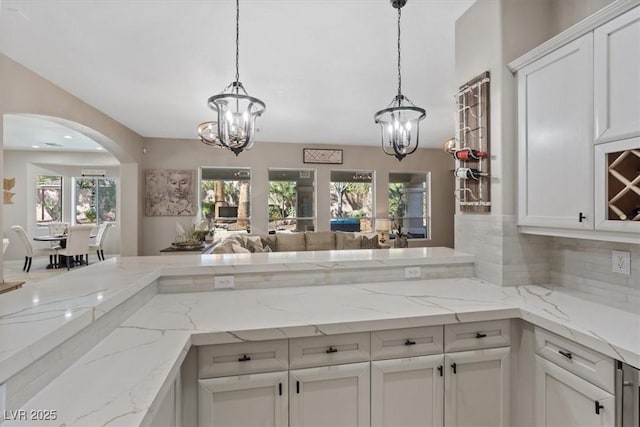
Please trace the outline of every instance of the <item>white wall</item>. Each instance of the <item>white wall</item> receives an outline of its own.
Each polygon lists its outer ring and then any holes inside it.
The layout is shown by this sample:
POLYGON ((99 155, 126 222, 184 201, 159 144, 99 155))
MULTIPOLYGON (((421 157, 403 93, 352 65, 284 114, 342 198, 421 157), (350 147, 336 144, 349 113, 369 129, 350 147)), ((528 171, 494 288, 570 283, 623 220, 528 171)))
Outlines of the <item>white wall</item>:
MULTIPOLYGON (((81 176, 81 169, 104 169, 109 177, 118 178, 117 194, 119 199, 120 188, 119 169, 113 156, 107 153, 66 153, 5 150, 4 154, 3 173, 6 178, 16 178, 16 184, 14 190, 13 204, 3 206, 4 225, 3 234, 11 240, 10 244, 4 258, 8 260, 24 259, 24 249, 10 228, 14 225, 20 225, 32 235, 43 235, 48 234, 48 228, 36 226, 36 218, 35 202, 36 198, 35 179, 36 175, 57 175, 63 177, 63 221, 72 223, 71 200, 71 194, 72 178, 81 176)), ((119 234, 120 214, 115 227, 109 236, 104 253, 115 254, 120 253, 120 239, 119 234)), ((44 243, 33 242, 34 247, 48 246, 44 243)), ((118 206, 118 215, 121 207, 118 206)))
MULTIPOLYGON (((142 168, 195 169, 202 166, 251 167, 251 232, 266 233, 268 226, 268 168, 283 168, 314 169, 316 173, 316 187, 317 231, 328 230, 330 217, 330 193, 329 189, 330 171, 339 169, 354 170, 375 170, 375 210, 378 217, 388 217, 388 173, 392 171, 431 172, 432 206, 432 240, 426 243, 431 246, 453 246, 453 182, 451 156, 438 149, 421 149, 399 162, 395 158, 385 155, 380 148, 342 145, 333 147, 343 149, 343 165, 331 165, 303 164, 302 159, 302 148, 313 148, 313 145, 272 143, 257 143, 253 149, 236 156, 228 150, 209 147, 196 140, 145 139, 146 153, 143 157, 142 168)), ((143 224, 145 238, 143 255, 157 255, 159 250, 168 246, 174 240, 176 220, 185 226, 191 226, 192 217, 144 217, 143 224)), ((326 145, 317 148, 331 148, 326 145)))

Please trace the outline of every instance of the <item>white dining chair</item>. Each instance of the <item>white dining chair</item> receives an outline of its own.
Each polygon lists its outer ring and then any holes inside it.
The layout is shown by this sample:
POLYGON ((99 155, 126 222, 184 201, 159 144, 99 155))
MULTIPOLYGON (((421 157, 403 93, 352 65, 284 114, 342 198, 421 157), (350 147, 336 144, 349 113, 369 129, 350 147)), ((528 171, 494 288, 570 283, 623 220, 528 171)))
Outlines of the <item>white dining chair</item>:
MULTIPOLYGON (((68 228, 69 224, 65 222, 52 222, 47 224, 48 229, 51 236, 63 235, 68 228)), ((50 244, 51 248, 57 250, 62 248, 59 241, 52 241, 50 244)), ((56 258, 55 262, 56 266, 58 264, 58 260, 56 258)))
POLYGON ((110 228, 114 225, 110 222, 103 222, 99 227, 94 244, 90 244, 89 249, 92 251, 96 251, 99 260, 104 260, 104 248, 110 228))
POLYGON ((34 249, 32 243, 31 244, 32 238, 20 225, 15 225, 10 228, 17 234, 18 238, 22 243, 26 251, 25 260, 23 271, 29 272, 31 267, 33 256, 49 256, 50 264, 54 265, 54 260, 57 256, 58 249, 52 248, 34 249))
POLYGON ((91 231, 95 227, 92 225, 77 225, 69 227, 66 242, 66 247, 58 250, 58 255, 62 255, 66 257, 66 266, 69 271, 70 265, 70 258, 78 256, 82 261, 82 257, 86 256, 86 261, 88 265, 88 257, 91 231))

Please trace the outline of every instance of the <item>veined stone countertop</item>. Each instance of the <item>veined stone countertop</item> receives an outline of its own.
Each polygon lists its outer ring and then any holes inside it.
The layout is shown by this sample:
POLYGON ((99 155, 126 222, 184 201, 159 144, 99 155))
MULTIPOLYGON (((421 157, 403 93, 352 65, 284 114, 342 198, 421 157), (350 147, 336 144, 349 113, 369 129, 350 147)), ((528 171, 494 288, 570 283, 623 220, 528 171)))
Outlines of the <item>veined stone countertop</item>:
MULTIPOLYGON (((511 318, 520 318, 640 368, 640 315, 591 302, 545 287, 529 286, 502 288, 476 279, 456 278, 428 280, 409 280, 364 284, 289 287, 285 288, 230 290, 154 295, 146 304, 24 405, 22 409, 49 409, 57 411, 57 419, 44 425, 117 425, 128 426, 149 425, 157 411, 160 399, 170 385, 191 345, 208 344, 305 336, 511 318)), ((163 274, 162 268, 143 274, 142 269, 131 271, 134 287, 163 274)), ((19 421, 6 421, 7 426, 26 425, 19 421)), ((151 260, 140 257, 137 267, 151 260)), ((169 261, 163 256, 162 264, 182 261, 169 261)), ((124 259, 112 264, 112 268, 122 264, 124 259)), ((79 297, 97 299, 94 294, 79 297)))

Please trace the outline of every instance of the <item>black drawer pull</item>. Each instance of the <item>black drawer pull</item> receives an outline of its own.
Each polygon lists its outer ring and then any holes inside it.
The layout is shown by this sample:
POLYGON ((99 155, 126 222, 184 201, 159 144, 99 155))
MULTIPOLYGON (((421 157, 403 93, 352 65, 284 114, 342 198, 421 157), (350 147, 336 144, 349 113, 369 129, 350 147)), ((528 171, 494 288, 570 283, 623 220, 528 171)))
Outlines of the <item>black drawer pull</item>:
POLYGON ((414 345, 416 344, 416 342, 410 339, 407 339, 405 342, 406 347, 407 346, 414 345))
POLYGON ((300 392, 300 382, 298 381, 296 381, 296 393, 299 394, 300 392))
POLYGON ((568 359, 572 359, 572 353, 568 352, 569 351, 558 350, 558 353, 567 358, 568 359))
POLYGON ((238 359, 239 362, 243 362, 250 361, 251 359, 251 357, 246 355, 246 354, 244 355, 238 359))
POLYGON ((452 365, 451 363, 451 367, 454 375, 455 374, 457 373, 457 365, 458 364, 454 363, 452 365))
POLYGON ((586 220, 586 216, 584 216, 582 212, 579 212, 579 216, 578 218, 580 223, 581 223, 584 221, 582 220, 586 220))
POLYGON ((604 406, 600 404, 600 402, 599 401, 595 401, 595 413, 599 415, 601 410, 605 409, 604 408, 604 406))
POLYGON ((476 334, 476 339, 479 339, 484 338, 488 335, 486 333, 478 332, 476 334))
POLYGON ((338 352, 338 349, 332 346, 330 346, 326 351, 327 354, 334 353, 338 352))
POLYGON ((439 372, 439 374, 442 378, 443 374, 443 366, 441 365, 440 366, 439 365, 437 369, 439 372))
POLYGON ((282 396, 283 392, 282 387, 282 383, 279 383, 279 395, 282 396))

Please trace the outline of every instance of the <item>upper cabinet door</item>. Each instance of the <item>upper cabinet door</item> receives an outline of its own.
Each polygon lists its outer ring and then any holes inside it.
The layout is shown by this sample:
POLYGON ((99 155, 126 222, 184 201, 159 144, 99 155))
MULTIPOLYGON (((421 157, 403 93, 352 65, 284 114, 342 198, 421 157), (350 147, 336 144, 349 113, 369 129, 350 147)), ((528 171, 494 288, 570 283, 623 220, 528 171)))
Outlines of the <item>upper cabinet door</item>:
POLYGON ((640 6, 630 11, 596 29, 594 33, 595 131, 595 142, 599 143, 628 138, 640 135, 640 6))
POLYGON ((584 229, 593 229, 593 157, 592 153, 593 129, 593 34, 589 33, 530 64, 518 71, 518 87, 519 225, 584 229))

